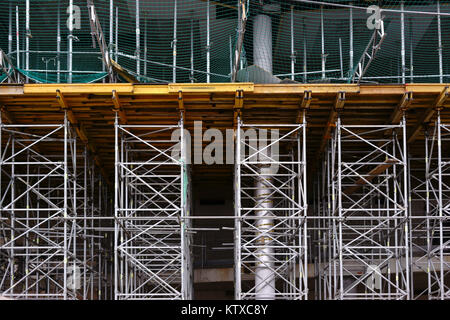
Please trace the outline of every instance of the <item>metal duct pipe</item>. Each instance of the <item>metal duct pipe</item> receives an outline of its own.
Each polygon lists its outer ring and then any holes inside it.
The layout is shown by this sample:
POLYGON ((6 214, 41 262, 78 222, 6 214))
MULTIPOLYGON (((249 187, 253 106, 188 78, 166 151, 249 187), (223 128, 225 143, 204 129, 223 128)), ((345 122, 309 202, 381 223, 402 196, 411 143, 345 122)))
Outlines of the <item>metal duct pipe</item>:
POLYGON ((273 74, 272 65, 272 24, 271 17, 267 15, 263 14, 258 14, 254 19, 254 23, 253 27, 254 31, 253 38, 253 54, 254 64, 267 71, 273 74))
MULTIPOLYGON (((257 230, 257 243, 258 247, 256 251, 255 280, 255 296, 256 300, 273 300, 275 297, 275 275, 273 271, 274 267, 273 250, 270 246, 272 245, 272 239, 270 235, 273 227, 273 222, 271 209, 273 206, 273 201, 270 196, 273 191, 271 187, 273 171, 272 167, 264 165, 258 169, 259 173, 256 183, 255 199, 257 208, 256 213, 257 217, 267 217, 267 219, 258 219, 255 223, 257 230)), ((265 158, 264 154, 261 153, 260 157, 265 158)), ((261 161, 268 161, 268 159, 261 159, 261 161)))

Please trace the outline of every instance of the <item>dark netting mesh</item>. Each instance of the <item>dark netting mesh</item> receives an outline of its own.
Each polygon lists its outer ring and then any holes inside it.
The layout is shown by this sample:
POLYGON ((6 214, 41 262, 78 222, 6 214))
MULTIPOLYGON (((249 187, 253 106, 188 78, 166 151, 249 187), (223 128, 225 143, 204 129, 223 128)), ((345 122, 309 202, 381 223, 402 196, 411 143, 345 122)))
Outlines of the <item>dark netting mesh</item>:
MULTIPOLYGON (((449 59, 450 2, 440 1, 440 23, 437 14, 437 1, 404 1, 404 32, 402 37, 401 1, 320 1, 297 0, 287 1, 252 0, 245 2, 247 20, 239 69, 243 67, 237 80, 267 79, 266 75, 253 68, 258 50, 270 56, 273 74, 280 80, 287 78, 300 82, 348 82, 352 72, 366 48, 373 33, 367 26, 367 20, 372 15, 365 10, 369 5, 378 5, 381 9, 386 36, 377 54, 364 75, 363 81, 390 83, 411 82, 447 82, 450 76, 449 59), (260 34, 265 30, 254 28, 258 15, 270 16, 270 34, 260 34), (255 37, 271 37, 272 49, 254 47, 255 37), (402 63, 402 38, 404 45, 404 63, 402 63), (353 62, 349 53, 353 42, 353 62), (441 53, 442 69, 438 62, 441 53), (350 21, 351 13, 353 17, 352 29, 350 21), (441 37, 441 47, 439 47, 439 33, 441 37)), ((141 82, 157 83, 176 82, 230 82, 238 33, 238 0, 94 0, 107 45, 112 54, 112 58, 141 82)), ((68 25, 70 0, 30 0, 29 13, 30 29, 26 28, 26 0, 5 0, 0 7, 0 46, 20 72, 35 82, 94 82, 105 78, 99 46, 93 47, 87 4, 86 0, 73 0, 75 27, 71 36, 68 25), (69 41, 71 37, 73 45, 72 54, 72 73, 69 67, 69 41)))

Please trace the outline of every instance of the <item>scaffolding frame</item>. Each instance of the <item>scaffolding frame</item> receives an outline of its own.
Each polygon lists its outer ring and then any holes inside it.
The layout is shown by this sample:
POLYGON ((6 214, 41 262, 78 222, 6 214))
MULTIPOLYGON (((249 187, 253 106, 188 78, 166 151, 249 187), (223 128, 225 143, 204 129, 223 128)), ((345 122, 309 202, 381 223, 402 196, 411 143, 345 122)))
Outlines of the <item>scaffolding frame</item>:
POLYGON ((329 145, 324 175, 328 184, 324 223, 326 230, 327 252, 322 253, 326 262, 321 274, 325 299, 410 299, 410 246, 409 242, 408 179, 406 144, 406 122, 404 114, 399 124, 387 125, 342 125, 339 111, 336 126, 329 145))
POLYGON ((77 162, 77 138, 75 132, 71 127, 65 114, 63 124, 40 124, 24 125, 0 123, 0 132, 2 144, 0 148, 1 192, 0 250, 2 257, 2 267, 0 271, 0 294, 6 298, 20 299, 94 299, 94 287, 99 289, 95 297, 100 298, 101 288, 107 286, 102 276, 103 266, 107 267, 107 263, 101 263, 101 258, 96 257, 102 246, 87 210, 88 203, 86 166, 87 162, 87 152, 80 156, 86 160, 77 162))
POLYGON ((235 233, 235 296, 236 300, 261 299, 308 299, 307 266, 307 220, 306 175, 306 122, 304 113, 300 124, 245 124, 238 116, 235 149, 235 233), (259 133, 260 137, 249 136, 248 143, 243 129, 252 129, 259 133), (273 164, 277 169, 272 172, 263 171, 273 164), (243 278, 249 279, 245 274, 250 274, 254 282, 243 282, 243 278), (268 298, 264 296, 264 290, 272 291, 268 298), (262 193, 258 191, 258 185, 262 186, 262 193), (272 134, 269 139, 267 131, 272 134), (264 274, 257 270, 263 269, 264 274))
POLYGON ((188 231, 190 220, 184 218, 189 216, 190 205, 188 169, 186 159, 186 150, 183 113, 177 125, 120 125, 118 113, 115 122, 115 155, 116 159, 115 172, 115 299, 192 299, 192 264, 190 258, 191 236, 188 231), (177 129, 181 132, 179 141, 173 138, 167 139, 167 134, 173 134, 177 129))
POLYGON ((450 211, 450 185, 449 181, 450 173, 450 158, 442 146, 443 142, 450 141, 450 125, 441 123, 440 110, 438 110, 435 124, 430 133, 426 137, 425 153, 427 158, 426 165, 426 220, 427 242, 427 261, 428 299, 450 300, 450 227, 449 223, 450 211))

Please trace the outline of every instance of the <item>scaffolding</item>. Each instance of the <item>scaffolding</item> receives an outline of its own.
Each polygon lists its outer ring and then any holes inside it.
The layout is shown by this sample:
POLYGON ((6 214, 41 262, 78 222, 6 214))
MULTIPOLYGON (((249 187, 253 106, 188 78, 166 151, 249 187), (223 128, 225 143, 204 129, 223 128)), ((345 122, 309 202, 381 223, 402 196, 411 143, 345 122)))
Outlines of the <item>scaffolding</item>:
POLYGON ((426 191, 427 195, 426 200, 427 255, 428 299, 450 299, 450 284, 449 280, 450 272, 450 227, 449 223, 450 209, 450 185, 449 181, 450 173, 450 159, 446 151, 442 146, 450 140, 450 125, 441 123, 440 111, 439 110, 434 127, 426 140, 426 191))
POLYGON ((94 226, 93 217, 101 214, 94 209, 96 205, 88 192, 87 153, 77 154, 77 138, 65 115, 63 124, 43 124, 25 125, 0 123, 2 145, 1 152, 1 179, 0 188, 2 196, 0 204, 1 220, 0 252, 5 263, 0 272, 0 288, 4 297, 19 299, 98 299, 108 297, 104 270, 109 264, 104 259, 107 255, 103 248, 99 229, 94 226))
MULTIPOLYGON (((94 1, 76 0, 7 0, 0 10, 0 16, 3 23, 4 37, 0 38, 0 46, 11 63, 1 63, 0 81, 21 81, 43 83, 86 83, 118 79, 129 81, 128 77, 115 78, 111 69, 117 65, 130 76, 140 82, 157 83, 186 82, 233 82, 239 70, 244 78, 252 75, 251 65, 257 65, 253 59, 258 55, 273 56, 273 75, 281 80, 285 77, 301 82, 339 82, 356 81, 384 83, 431 82, 446 82, 450 76, 446 70, 447 52, 444 48, 448 38, 448 19, 450 15, 448 1, 405 0, 383 2, 380 7, 386 29, 382 47, 370 39, 373 31, 368 25, 372 18, 370 4, 358 0, 351 4, 340 1, 276 0, 267 1, 151 0, 98 0, 94 1), (254 49, 253 38, 258 38, 257 33, 251 34, 262 14, 273 21, 274 44, 272 52, 267 55, 262 47, 254 49), (13 68, 17 71, 12 74, 7 73, 13 68)), ((263 37, 273 33, 269 27, 263 37)))
POLYGON ((183 113, 177 125, 127 125, 119 124, 119 117, 117 113, 115 124, 115 261, 115 299, 192 299, 192 264, 190 256, 191 244, 191 236, 189 232, 190 220, 185 218, 190 214, 189 176, 188 165, 186 161, 186 146, 183 113), (173 138, 177 131, 179 134, 180 140, 173 138))
POLYGON ((239 119, 236 133, 235 198, 235 298, 239 300, 244 299, 307 299, 308 292, 307 275, 307 227, 306 170, 306 122, 304 114, 301 123, 292 125, 254 124, 246 124, 239 119), (253 281, 243 281, 244 274, 250 274, 253 281))
POLYGON ((410 258, 408 206, 408 187, 406 141, 406 123, 404 115, 400 124, 386 125, 345 125, 341 123, 341 117, 339 113, 336 125, 329 147, 324 175, 328 186, 324 221, 327 229, 327 242, 328 250, 322 254, 327 262, 322 273, 324 295, 325 299, 410 299, 410 258))

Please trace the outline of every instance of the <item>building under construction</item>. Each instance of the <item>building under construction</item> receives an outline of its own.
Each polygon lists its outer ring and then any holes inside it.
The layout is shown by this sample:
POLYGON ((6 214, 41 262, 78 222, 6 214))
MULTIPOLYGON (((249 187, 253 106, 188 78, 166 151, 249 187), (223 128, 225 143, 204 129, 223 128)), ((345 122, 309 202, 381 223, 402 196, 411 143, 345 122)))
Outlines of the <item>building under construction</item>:
POLYGON ((300 299, 321 300, 366 299, 450 299, 450 46, 450 0, 322 0, 4 0, 0 9, 0 299, 71 299, 94 300, 165 299, 300 299))

